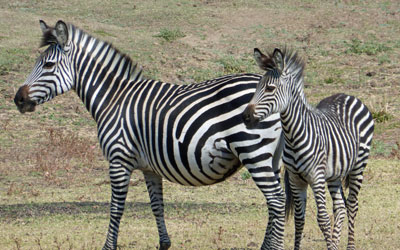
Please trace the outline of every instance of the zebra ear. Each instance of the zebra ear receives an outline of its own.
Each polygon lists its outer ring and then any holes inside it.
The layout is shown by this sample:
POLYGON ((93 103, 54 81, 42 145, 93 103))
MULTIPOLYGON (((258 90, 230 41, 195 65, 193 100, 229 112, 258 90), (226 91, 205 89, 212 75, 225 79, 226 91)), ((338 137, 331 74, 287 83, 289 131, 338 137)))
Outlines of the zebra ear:
POLYGON ((43 20, 40 20, 40 27, 41 29, 43 34, 42 39, 40 46, 41 47, 53 44, 57 44, 58 42, 56 38, 55 32, 53 27, 49 27, 43 20))
POLYGON ((272 56, 275 66, 281 72, 283 72, 285 65, 284 58, 283 54, 281 50, 277 48, 275 48, 275 49, 272 56))
POLYGON ((54 29, 55 36, 59 45, 63 48, 67 44, 68 40, 68 30, 67 26, 63 21, 59 20, 56 24, 55 28, 54 29))
POLYGON ((44 34, 49 31, 49 27, 48 26, 43 20, 39 20, 40 23, 40 27, 43 33, 44 34))
POLYGON ((260 68, 267 71, 267 70, 272 68, 274 63, 272 59, 269 57, 265 55, 257 48, 255 48, 254 51, 254 57, 257 63, 260 68))

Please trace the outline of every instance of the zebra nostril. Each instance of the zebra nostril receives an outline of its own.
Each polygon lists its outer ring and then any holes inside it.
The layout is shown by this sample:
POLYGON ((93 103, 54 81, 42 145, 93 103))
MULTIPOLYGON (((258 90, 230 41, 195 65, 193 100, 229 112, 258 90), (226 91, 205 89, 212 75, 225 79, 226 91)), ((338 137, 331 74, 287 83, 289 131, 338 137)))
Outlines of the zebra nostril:
POLYGON ((251 118, 250 114, 244 113, 242 118, 245 124, 249 124, 251 122, 251 118))
POLYGON ((14 103, 18 106, 21 106, 24 102, 23 103, 23 99, 22 95, 21 95, 18 93, 17 93, 14 99, 14 103))
POLYGON ((20 98, 16 101, 17 106, 18 105, 23 105, 24 103, 24 101, 22 97, 20 98))

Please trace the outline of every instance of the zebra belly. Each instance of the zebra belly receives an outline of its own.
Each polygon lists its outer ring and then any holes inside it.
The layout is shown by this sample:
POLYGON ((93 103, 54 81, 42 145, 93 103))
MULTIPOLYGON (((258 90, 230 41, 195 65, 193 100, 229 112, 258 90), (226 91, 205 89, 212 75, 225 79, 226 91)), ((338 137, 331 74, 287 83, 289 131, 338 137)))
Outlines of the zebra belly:
POLYGON ((241 168, 241 164, 239 160, 230 150, 226 141, 221 138, 219 138, 214 141, 214 143, 209 145, 205 145, 202 149, 202 155, 201 159, 202 167, 202 172, 213 178, 214 182, 208 183, 211 184, 221 182, 235 173, 241 168))
POLYGON ((343 180, 348 174, 355 164, 357 157, 358 152, 357 147, 357 143, 354 137, 351 133, 345 133, 343 128, 343 130, 336 131, 336 135, 334 136, 331 135, 329 140, 327 142, 327 151, 326 170, 325 179, 328 181, 335 181, 339 179, 343 180))
POLYGON ((324 168, 324 177, 327 182, 331 182, 335 181, 339 179, 343 180, 348 174, 354 164, 355 158, 345 152, 341 152, 339 156, 331 152, 319 154, 315 153, 312 157, 304 161, 304 159, 297 159, 295 154, 291 154, 294 156, 288 156, 294 151, 287 150, 284 152, 283 161, 286 168, 291 172, 297 174, 309 183, 313 183, 316 177, 318 177, 314 174, 318 173, 317 168, 324 168))
POLYGON ((191 141, 186 141, 172 140, 171 144, 167 143, 163 144, 162 151, 156 152, 153 151, 154 154, 143 156, 151 171, 160 175, 169 181, 183 185, 190 186, 201 186, 214 184, 222 181, 232 175, 241 168, 241 164, 238 158, 229 148, 228 144, 224 137, 226 134, 221 132, 207 138, 203 143, 198 143, 202 141, 194 136, 191 141))

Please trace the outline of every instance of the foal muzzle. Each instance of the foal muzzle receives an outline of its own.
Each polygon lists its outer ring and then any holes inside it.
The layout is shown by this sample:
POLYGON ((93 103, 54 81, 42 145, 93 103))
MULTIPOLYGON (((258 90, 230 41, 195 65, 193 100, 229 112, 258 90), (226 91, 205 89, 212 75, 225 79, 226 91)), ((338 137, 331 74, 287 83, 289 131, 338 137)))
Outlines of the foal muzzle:
POLYGON ((246 126, 246 128, 250 129, 255 127, 259 122, 259 119, 254 116, 255 111, 255 105, 249 104, 246 108, 242 115, 242 117, 243 121, 246 126))

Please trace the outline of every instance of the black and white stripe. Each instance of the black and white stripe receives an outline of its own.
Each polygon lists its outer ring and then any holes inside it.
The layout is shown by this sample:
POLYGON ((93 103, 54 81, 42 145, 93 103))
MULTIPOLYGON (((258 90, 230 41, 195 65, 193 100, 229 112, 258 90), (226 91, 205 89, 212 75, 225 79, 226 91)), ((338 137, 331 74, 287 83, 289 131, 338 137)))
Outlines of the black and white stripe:
POLYGON ((244 166, 248 169, 256 183, 266 198, 269 210, 269 221, 262 249, 283 249, 284 204, 284 193, 279 180, 279 165, 280 151, 276 150, 281 133, 280 115, 273 115, 252 129, 247 129, 243 123, 241 115, 246 105, 255 91, 256 85, 262 76, 253 74, 229 75, 197 84, 185 85, 170 84, 153 80, 142 79, 140 69, 127 57, 107 43, 94 38, 76 27, 59 21, 53 29, 41 21, 41 26, 44 34, 43 45, 49 45, 48 49, 39 58, 31 75, 15 96, 15 102, 21 112, 33 111, 35 105, 47 101, 58 94, 74 89, 97 123, 99 140, 103 153, 110 163, 110 175, 112 191, 109 229, 104 249, 115 249, 117 245, 118 228, 123 212, 131 173, 134 169, 143 171, 160 237, 160 249, 168 249, 171 243, 165 226, 162 189, 162 178, 184 185, 193 186, 209 185, 223 181, 244 166), (45 89, 49 91, 35 91, 33 87, 45 89))
POLYGON ((320 228, 324 235, 328 249, 338 249, 342 225, 347 210, 349 225, 348 249, 354 249, 354 222, 358 207, 358 195, 363 178, 363 172, 366 166, 373 134, 374 125, 371 113, 363 103, 355 97, 343 94, 337 94, 324 99, 315 108, 308 104, 303 89, 303 74, 304 64, 297 54, 291 51, 275 49, 273 53, 265 55, 255 48, 255 57, 257 62, 262 69, 267 71, 258 84, 256 92, 242 116, 246 124, 250 127, 254 126, 264 119, 275 113, 280 114, 285 140, 283 156, 283 162, 286 167, 285 178, 286 204, 287 216, 295 204, 295 249, 299 249, 304 225, 307 190, 308 185, 312 187, 318 210, 317 217, 320 228), (325 196, 325 187, 326 183, 333 200, 334 222, 332 234, 330 219, 326 209, 325 196), (349 189, 348 197, 346 200, 342 186, 343 181, 349 189))

